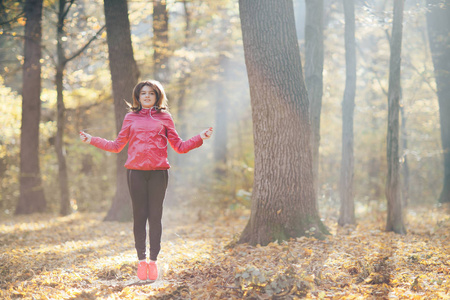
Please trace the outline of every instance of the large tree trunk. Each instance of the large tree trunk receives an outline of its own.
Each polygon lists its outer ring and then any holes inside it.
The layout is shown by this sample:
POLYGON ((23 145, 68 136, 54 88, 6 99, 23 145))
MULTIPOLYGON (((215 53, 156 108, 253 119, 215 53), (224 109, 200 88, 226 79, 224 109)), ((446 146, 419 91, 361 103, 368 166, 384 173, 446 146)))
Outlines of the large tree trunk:
POLYGON ((323 87, 323 69, 324 57, 323 34, 323 19, 324 9, 323 0, 305 0, 306 8, 305 39, 305 81, 308 92, 310 107, 309 105, 310 119, 312 132, 311 137, 312 151, 313 167, 314 189, 317 198, 318 192, 319 155, 320 137, 320 119, 322 103, 323 87))
POLYGON ((276 240, 280 241, 299 236, 311 234, 321 238, 327 231, 320 220, 316 205, 316 198, 314 192, 310 136, 309 107, 306 89, 303 77, 299 49, 296 34, 292 0, 275 1, 271 0, 240 0, 239 5, 245 57, 250 88, 255 149, 255 174, 252 199, 251 217, 238 242, 265 245, 276 240))
POLYGON ((342 130, 342 154, 340 176, 340 214, 338 224, 342 226, 355 223, 354 203, 353 194, 354 160, 354 143, 353 122, 355 102, 356 82, 356 55, 355 32, 355 7, 354 0, 344 0, 345 28, 345 42, 346 64, 346 81, 343 101, 342 104, 342 119, 343 123, 342 130))
POLYGON ((21 141, 20 152, 20 195, 15 214, 25 214, 37 212, 43 212, 46 208, 46 201, 41 180, 39 160, 39 127, 41 107, 40 93, 41 91, 41 66, 40 62, 41 56, 41 49, 42 25, 41 27, 43 0, 27 0, 25 4, 25 16, 26 20, 25 31, 24 58, 23 72, 22 113, 21 141))
POLYGON ((169 55, 168 32, 168 13, 166 4, 166 0, 153 0, 153 27, 154 67, 154 78, 164 84, 169 83, 169 55))
POLYGON ((57 131, 55 141, 55 149, 58 161, 58 176, 60 196, 60 215, 68 215, 70 212, 70 198, 68 184, 68 180, 67 167, 63 140, 65 124, 65 108, 63 96, 63 74, 66 62, 62 44, 62 38, 64 35, 63 27, 64 27, 66 0, 59 0, 59 7, 57 29, 57 58, 56 75, 55 79, 57 91, 57 131))
POLYGON ((405 234, 406 231, 403 220, 403 204, 402 206, 399 166, 400 168, 399 157, 399 105, 401 93, 401 84, 400 80, 401 68, 402 29, 404 0, 394 0, 393 26, 390 44, 391 53, 390 56, 389 82, 388 97, 388 117, 387 140, 387 158, 388 170, 386 186, 386 195, 388 207, 387 212, 387 216, 386 231, 393 231, 400 234, 405 234))
MULTIPOLYGON (((127 111, 124 99, 132 99, 132 91, 138 80, 139 72, 133 54, 131 39, 130 25, 128 17, 127 0, 104 0, 105 19, 107 30, 107 39, 114 100, 115 109, 116 131, 120 131, 124 117, 127 111)), ((117 159, 116 193, 112 201, 112 205, 105 219, 106 220, 126 221, 132 218, 130 198, 127 185, 125 164, 127 157, 127 147, 118 154, 117 159)))
POLYGON ((450 111, 450 21, 450 1, 446 0, 427 0, 428 7, 427 20, 429 41, 433 60, 439 107, 441 132, 441 136, 444 158, 444 179, 442 192, 439 198, 439 202, 444 203, 450 202, 450 111))

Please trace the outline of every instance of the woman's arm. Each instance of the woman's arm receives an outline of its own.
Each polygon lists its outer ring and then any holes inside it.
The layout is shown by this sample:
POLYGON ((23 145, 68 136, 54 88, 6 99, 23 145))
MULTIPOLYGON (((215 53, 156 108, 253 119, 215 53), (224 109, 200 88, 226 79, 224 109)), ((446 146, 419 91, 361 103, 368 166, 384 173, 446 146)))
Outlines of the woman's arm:
POLYGON ((168 113, 167 118, 165 123, 167 132, 167 137, 172 148, 178 153, 186 153, 193 149, 200 147, 203 143, 203 139, 209 138, 212 133, 212 128, 206 130, 200 134, 197 135, 188 140, 184 141, 180 138, 175 128, 173 120, 168 113))
POLYGON ((125 146, 128 143, 131 124, 132 124, 132 120, 126 116, 123 122, 122 127, 117 137, 114 141, 107 140, 99 137, 94 137, 82 131, 80 133, 80 137, 82 141, 90 144, 100 149, 110 152, 117 153, 121 151, 125 146))

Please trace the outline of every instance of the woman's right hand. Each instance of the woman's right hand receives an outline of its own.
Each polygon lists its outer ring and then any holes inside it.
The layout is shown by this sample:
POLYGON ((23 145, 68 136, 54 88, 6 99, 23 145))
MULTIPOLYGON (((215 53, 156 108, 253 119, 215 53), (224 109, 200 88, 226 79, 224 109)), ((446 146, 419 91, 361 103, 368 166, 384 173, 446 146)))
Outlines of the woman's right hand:
POLYGON ((80 139, 85 143, 90 144, 92 136, 89 134, 82 131, 80 131, 80 139))
POLYGON ((213 128, 211 127, 201 132, 200 135, 203 140, 210 138, 213 132, 213 128))

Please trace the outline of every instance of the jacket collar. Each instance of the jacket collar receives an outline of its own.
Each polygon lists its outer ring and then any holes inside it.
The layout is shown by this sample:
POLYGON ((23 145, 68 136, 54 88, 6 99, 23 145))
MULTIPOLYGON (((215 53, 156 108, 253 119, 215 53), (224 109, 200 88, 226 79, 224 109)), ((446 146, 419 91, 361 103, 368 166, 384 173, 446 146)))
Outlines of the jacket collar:
POLYGON ((140 115, 149 115, 149 113, 154 109, 150 108, 146 109, 147 108, 142 108, 139 112, 140 115))

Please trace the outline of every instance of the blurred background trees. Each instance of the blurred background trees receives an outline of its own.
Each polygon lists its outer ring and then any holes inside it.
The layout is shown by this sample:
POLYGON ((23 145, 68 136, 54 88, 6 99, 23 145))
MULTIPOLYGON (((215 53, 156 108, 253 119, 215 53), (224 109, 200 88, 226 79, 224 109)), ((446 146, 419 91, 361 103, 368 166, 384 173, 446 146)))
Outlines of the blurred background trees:
POLYGON ((428 0, 427 5, 428 9, 427 14, 428 35, 432 59, 434 66, 434 72, 439 105, 441 134, 442 146, 444 158, 444 177, 442 191, 439 197, 439 202, 443 203, 450 202, 450 111, 450 36, 449 32, 450 28, 450 14, 449 1, 428 0))
MULTIPOLYGON (((210 126, 220 129, 203 147, 186 155, 169 154, 171 168, 167 205, 194 209, 200 219, 220 210, 224 213, 238 213, 249 209, 253 183, 254 151, 249 89, 245 65, 237 0, 185 1, 155 0, 151 1, 128 1, 128 13, 133 53, 140 79, 159 78, 165 84, 171 112, 180 135, 185 139, 210 126)), ((117 157, 80 143, 77 132, 83 129, 94 135, 114 140, 117 130, 115 103, 124 100, 131 101, 131 92, 125 92, 117 101, 109 66, 111 57, 106 32, 101 32, 96 41, 66 66, 62 83, 65 109, 65 134, 62 140, 67 167, 70 210, 107 212, 116 193, 117 157)), ((359 210, 368 209, 386 211, 385 184, 387 172, 386 141, 388 107, 387 103, 390 48, 387 33, 392 32, 393 8, 391 1, 371 0, 355 0, 356 85, 354 119, 354 160, 353 193, 357 222, 359 210)), ((426 17, 431 4, 448 13, 446 1, 405 1, 404 11, 401 78, 402 90, 401 105, 405 127, 403 135, 407 137, 407 147, 402 147, 399 152, 400 168, 407 159, 409 170, 409 205, 436 203, 444 189, 444 154, 441 139, 442 122, 440 118, 436 82, 437 78, 432 59, 434 41, 430 32, 437 32, 445 24, 427 27, 426 17)), ((0 215, 13 214, 20 197, 20 145, 23 84, 25 17, 25 1, 2 0, 0 4, 0 126, 0 215)), ((340 0, 324 0, 323 10, 323 92, 320 116, 320 140, 317 185, 318 206, 324 216, 337 219, 339 215, 339 188, 342 147, 342 117, 341 105, 345 84, 344 8, 340 0)), ((41 54, 41 113, 39 127, 39 163, 48 212, 59 213, 61 206, 58 185, 58 166, 55 144, 57 132, 57 95, 54 82, 57 57, 57 0, 45 0, 43 4, 41 54)), ((102 1, 75 0, 63 23, 67 31, 61 41, 68 57, 84 46, 106 24, 102 1)), ((302 57, 307 58, 305 40, 305 0, 295 0, 296 28, 302 57)), ((110 36, 115 44, 124 42, 120 36, 110 36)), ((124 69, 123 79, 129 79, 124 69)))

